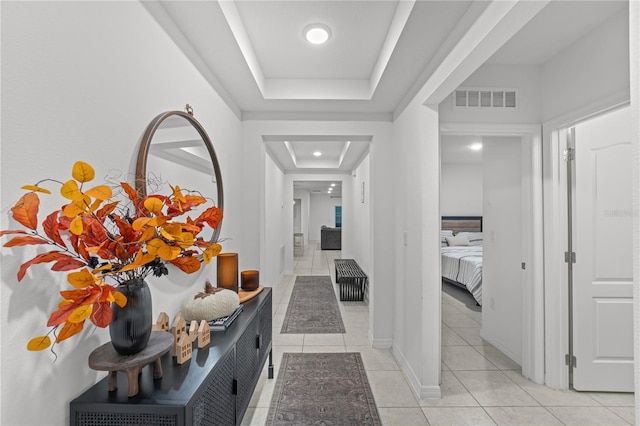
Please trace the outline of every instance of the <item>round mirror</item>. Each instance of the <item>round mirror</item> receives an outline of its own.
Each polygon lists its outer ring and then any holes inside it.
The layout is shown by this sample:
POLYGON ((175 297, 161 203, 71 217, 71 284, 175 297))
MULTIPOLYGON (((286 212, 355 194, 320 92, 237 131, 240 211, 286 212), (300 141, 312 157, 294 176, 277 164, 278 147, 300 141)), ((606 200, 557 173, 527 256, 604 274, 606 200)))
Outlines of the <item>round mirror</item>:
MULTIPOLYGON (((156 116, 147 127, 142 138, 137 159, 135 185, 140 196, 145 197, 149 189, 152 193, 165 192, 169 184, 174 186, 179 185, 183 191, 200 194, 211 201, 223 212, 223 189, 222 178, 218 161, 212 142, 201 124, 193 117, 191 108, 187 105, 187 113, 180 111, 168 111, 156 116)), ((204 238, 212 242, 217 242, 221 231, 222 220, 215 230, 210 230, 210 235, 203 235, 204 238)), ((194 209, 194 214, 200 213, 194 209)))

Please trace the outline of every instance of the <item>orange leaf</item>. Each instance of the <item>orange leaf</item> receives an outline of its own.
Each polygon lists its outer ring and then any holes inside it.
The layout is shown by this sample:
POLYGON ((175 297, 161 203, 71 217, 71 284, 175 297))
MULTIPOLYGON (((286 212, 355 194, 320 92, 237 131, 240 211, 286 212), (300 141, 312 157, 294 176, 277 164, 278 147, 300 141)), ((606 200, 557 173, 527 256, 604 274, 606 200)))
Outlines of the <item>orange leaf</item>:
POLYGON ((52 194, 51 193, 48 189, 44 188, 34 185, 24 185, 26 186, 22 186, 21 189, 48 194, 52 194))
POLYGON ((81 161, 77 161, 74 165, 72 171, 72 177, 78 181, 82 183, 87 182, 93 180, 95 176, 95 172, 92 166, 85 162, 81 161))
POLYGON ((85 194, 94 198, 98 200, 106 200, 112 197, 112 191, 110 187, 106 185, 100 185, 90 189, 85 192, 85 194))
POLYGON ((11 208, 12 213, 15 220, 30 229, 35 230, 38 224, 37 216, 40 202, 38 195, 34 193, 27 193, 19 199, 15 206, 11 208))
POLYGON ((143 242, 148 241, 155 237, 156 229, 153 227, 147 227, 142 233, 137 242, 143 242))
POLYGON ((86 208, 84 201, 74 201, 63 207, 63 211, 64 215, 69 218, 73 218, 85 212, 86 208))
POLYGON ((121 182, 121 186, 135 207, 138 208, 139 200, 139 195, 137 191, 127 183, 125 182, 121 182))
POLYGON ((126 306, 127 302, 127 298, 122 293, 118 291, 114 291, 112 294, 115 300, 115 303, 122 308, 122 307, 126 306))
POLYGON ((79 289, 88 287, 90 285, 94 284, 97 278, 85 268, 80 271, 71 273, 67 277, 68 282, 74 287, 79 289))
POLYGON ((4 246, 5 247, 23 246, 27 245, 48 244, 48 241, 38 237, 32 236, 16 236, 7 242, 4 246))
POLYGON ((27 350, 32 351, 38 351, 43 350, 47 348, 51 345, 51 341, 49 337, 50 336, 39 336, 30 340, 27 345, 27 350))
POLYGON ((164 205, 162 201, 159 199, 155 197, 147 197, 144 201, 144 207, 151 212, 154 213, 161 211, 164 205))
POLYGON ((189 274, 195 272, 199 270, 201 265, 199 261, 196 257, 190 256, 182 257, 169 261, 174 265, 184 272, 189 274))
POLYGON ((216 243, 210 247, 205 250, 203 254, 203 259, 206 264, 209 264, 211 260, 215 257, 221 252, 222 248, 221 244, 216 243))
POLYGON ((83 231, 83 227, 82 218, 81 216, 76 216, 71 222, 69 228, 70 232, 76 235, 81 235, 83 231))
POLYGON ((216 229, 219 223, 223 217, 223 213, 219 208, 215 207, 210 207, 203 212, 196 220, 197 224, 203 223, 207 223, 211 228, 216 229))
POLYGON ((132 228, 137 231, 141 230, 151 219, 152 218, 146 217, 142 217, 134 220, 132 224, 132 228))
POLYGON ((58 343, 69 338, 78 333, 83 329, 84 321, 77 323, 66 322, 62 329, 58 335, 56 341, 58 343))
POLYGON ((112 317, 112 310, 109 302, 103 302, 101 303, 94 303, 93 308, 93 312, 90 319, 97 326, 103 328, 107 327, 111 323, 112 317))
POLYGON ((73 201, 82 201, 84 197, 83 193, 80 190, 78 186, 76 181, 72 180, 68 180, 61 188, 60 193, 63 197, 73 201))
POLYGON ((78 323, 82 322, 87 319, 91 315, 92 311, 92 305, 84 305, 75 309, 68 317, 67 322, 78 323))

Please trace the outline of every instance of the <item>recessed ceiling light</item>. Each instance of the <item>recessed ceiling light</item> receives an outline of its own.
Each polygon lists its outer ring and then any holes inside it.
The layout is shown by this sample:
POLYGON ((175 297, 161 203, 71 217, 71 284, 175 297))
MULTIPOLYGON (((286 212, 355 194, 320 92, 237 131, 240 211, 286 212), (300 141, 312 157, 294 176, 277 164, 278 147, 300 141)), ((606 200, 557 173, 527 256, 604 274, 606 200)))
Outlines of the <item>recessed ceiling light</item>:
POLYGON ((469 149, 473 150, 474 151, 478 151, 482 149, 482 143, 477 142, 470 145, 469 144, 469 149))
POLYGON ((329 39, 331 35, 331 31, 329 27, 323 24, 311 24, 305 28, 304 33, 305 39, 309 42, 313 44, 323 44, 329 39))
POLYGON ((318 157, 322 155, 322 152, 318 151, 314 151, 313 154, 316 157, 318 157))
POLYGON ((335 187, 336 185, 337 184, 333 183, 332 182, 331 187, 335 187))

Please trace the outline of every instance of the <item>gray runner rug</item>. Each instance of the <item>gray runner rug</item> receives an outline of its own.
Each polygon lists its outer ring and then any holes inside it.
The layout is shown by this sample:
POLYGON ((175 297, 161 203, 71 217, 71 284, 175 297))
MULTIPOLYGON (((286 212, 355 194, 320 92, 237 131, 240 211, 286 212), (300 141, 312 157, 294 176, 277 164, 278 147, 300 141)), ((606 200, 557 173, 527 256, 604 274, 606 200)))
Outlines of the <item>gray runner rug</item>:
POLYGON ((329 425, 342 426, 381 425, 380 419, 362 361, 360 353, 284 353, 267 418, 266 425, 297 425, 329 425))
POLYGON ((297 276, 283 324, 281 333, 311 334, 328 333, 345 333, 345 329, 330 276, 297 276))

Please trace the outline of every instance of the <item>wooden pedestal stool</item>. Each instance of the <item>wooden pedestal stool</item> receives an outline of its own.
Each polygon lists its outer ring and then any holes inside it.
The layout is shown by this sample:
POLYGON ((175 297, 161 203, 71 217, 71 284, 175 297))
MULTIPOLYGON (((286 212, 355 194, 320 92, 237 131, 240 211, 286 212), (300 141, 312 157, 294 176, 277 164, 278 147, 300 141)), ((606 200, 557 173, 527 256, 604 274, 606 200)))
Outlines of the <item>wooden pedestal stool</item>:
POLYGON ((163 374, 160 356, 168 352, 175 341, 171 333, 164 331, 152 331, 148 346, 140 352, 130 355, 121 355, 117 353, 110 342, 104 344, 93 351, 90 355, 88 361, 90 368, 101 371, 109 371, 108 387, 109 391, 113 391, 117 389, 117 372, 120 371, 126 372, 128 379, 128 396, 132 397, 138 394, 139 390, 139 373, 142 368, 153 363, 153 375, 154 379, 161 378, 163 374))

